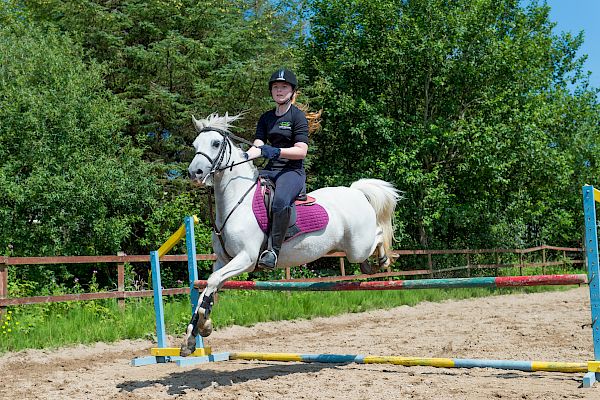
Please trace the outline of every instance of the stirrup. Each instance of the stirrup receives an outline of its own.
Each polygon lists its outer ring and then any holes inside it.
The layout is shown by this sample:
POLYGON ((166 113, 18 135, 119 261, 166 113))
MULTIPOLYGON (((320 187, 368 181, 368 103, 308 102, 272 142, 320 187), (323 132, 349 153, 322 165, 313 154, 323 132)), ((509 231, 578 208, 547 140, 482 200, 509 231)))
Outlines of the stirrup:
POLYGON ((258 263, 258 267, 267 270, 274 270, 277 264, 278 258, 277 254, 272 250, 267 249, 260 254, 258 263), (262 260, 265 258, 270 257, 271 255, 274 259, 271 264, 270 260, 262 260))

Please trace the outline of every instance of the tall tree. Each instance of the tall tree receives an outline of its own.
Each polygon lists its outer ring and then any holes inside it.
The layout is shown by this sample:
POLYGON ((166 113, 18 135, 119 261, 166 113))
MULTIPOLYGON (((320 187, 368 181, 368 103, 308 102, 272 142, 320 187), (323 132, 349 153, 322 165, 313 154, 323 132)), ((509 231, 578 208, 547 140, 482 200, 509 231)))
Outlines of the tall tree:
POLYGON ((200 2, 189 0, 76 0, 70 3, 59 0, 23 0, 21 4, 36 21, 52 25, 83 47, 83 59, 100 63, 104 68, 107 87, 125 102, 129 111, 124 131, 136 146, 144 149, 144 159, 152 164, 152 172, 163 189, 157 205, 144 221, 146 236, 139 238, 139 244, 146 250, 165 239, 164 233, 176 229, 184 212, 191 212, 206 216, 208 212, 197 191, 188 186, 186 168, 192 157, 191 144, 196 135, 190 116, 203 117, 213 112, 246 113, 236 134, 248 137, 252 136, 258 116, 269 104, 266 81, 273 69, 282 65, 294 65, 293 39, 298 35, 297 0, 270 1, 256 0, 209 0, 200 2))
MULTIPOLYGON (((18 18, 2 18, 5 23, 0 29, 0 239, 3 253, 18 256, 97 254, 115 254, 117 250, 129 250, 127 246, 135 242, 135 228, 154 204, 158 187, 150 176, 148 165, 142 161, 141 152, 132 147, 130 140, 122 134, 128 115, 127 104, 105 88, 102 65, 82 62, 83 49, 58 32, 27 22, 25 13, 18 18)), ((22 10, 17 9, 7 10, 5 2, 1 7, 3 17, 22 10)))
POLYGON ((591 149, 599 135, 597 91, 589 88, 576 55, 582 37, 554 36, 548 15, 549 7, 535 3, 524 7, 516 0, 491 1, 395 0, 314 0, 310 2, 312 14, 310 36, 307 40, 304 69, 312 84, 310 94, 314 102, 325 109, 323 131, 313 139, 318 148, 312 164, 320 185, 345 183, 360 176, 372 176, 392 180, 406 195, 398 210, 399 235, 404 245, 438 246, 442 247, 531 245, 545 242, 576 243, 579 237, 580 185, 598 171, 597 156, 591 149), (567 87, 567 81, 574 81, 578 88, 575 92, 567 87))
POLYGON ((208 0, 200 2, 189 0, 125 0, 121 1, 81 0, 66 2, 59 0, 24 0, 27 6, 39 20, 49 21, 81 42, 88 57, 98 60, 108 67, 107 81, 109 88, 126 101, 133 111, 128 131, 141 144, 148 146, 147 157, 152 160, 189 162, 189 154, 181 151, 195 138, 190 115, 204 116, 215 111, 233 113, 246 112, 246 117, 241 123, 241 129, 252 131, 261 110, 266 106, 265 99, 268 95, 264 83, 272 69, 282 65, 294 65, 291 41, 298 33, 298 26, 291 7, 285 2, 238 0, 208 0))

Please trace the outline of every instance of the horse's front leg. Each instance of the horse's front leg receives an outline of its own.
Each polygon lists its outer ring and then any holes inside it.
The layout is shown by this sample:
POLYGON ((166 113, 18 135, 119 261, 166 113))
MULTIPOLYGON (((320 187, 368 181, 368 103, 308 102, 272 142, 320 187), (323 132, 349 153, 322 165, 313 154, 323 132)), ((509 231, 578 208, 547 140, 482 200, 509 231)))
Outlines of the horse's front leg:
POLYGON ((214 303, 214 296, 218 289, 220 289, 227 280, 242 273, 251 271, 255 267, 256 260, 249 256, 245 251, 235 256, 231 261, 221 268, 214 271, 210 276, 207 282, 207 286, 200 295, 197 307, 187 328, 181 348, 180 355, 186 357, 195 351, 196 347, 196 337, 199 333, 203 338, 209 336, 212 332, 212 322, 210 318, 210 314, 214 303))

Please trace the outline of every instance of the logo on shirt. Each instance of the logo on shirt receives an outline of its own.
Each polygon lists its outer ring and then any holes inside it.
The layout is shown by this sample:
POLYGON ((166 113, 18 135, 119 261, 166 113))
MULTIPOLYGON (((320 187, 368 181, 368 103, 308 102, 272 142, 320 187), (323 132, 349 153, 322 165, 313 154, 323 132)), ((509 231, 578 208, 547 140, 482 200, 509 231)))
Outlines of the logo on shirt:
POLYGON ((279 129, 284 130, 291 130, 291 122, 287 121, 283 121, 279 123, 279 129))

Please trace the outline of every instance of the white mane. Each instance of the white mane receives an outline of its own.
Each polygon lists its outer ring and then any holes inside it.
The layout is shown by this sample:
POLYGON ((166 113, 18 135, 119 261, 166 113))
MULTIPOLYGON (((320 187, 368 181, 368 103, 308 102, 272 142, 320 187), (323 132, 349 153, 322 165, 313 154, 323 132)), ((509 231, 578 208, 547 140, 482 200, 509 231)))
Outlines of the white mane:
POLYGON ((230 116, 226 112, 224 116, 221 116, 217 113, 211 113, 207 118, 198 120, 193 116, 192 117, 193 122, 195 126, 198 131, 207 127, 212 127, 223 130, 228 131, 233 126, 232 123, 242 117, 241 113, 236 115, 230 116))

